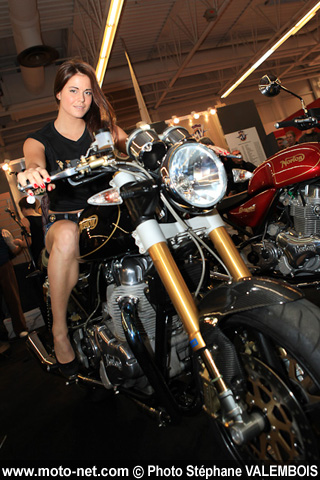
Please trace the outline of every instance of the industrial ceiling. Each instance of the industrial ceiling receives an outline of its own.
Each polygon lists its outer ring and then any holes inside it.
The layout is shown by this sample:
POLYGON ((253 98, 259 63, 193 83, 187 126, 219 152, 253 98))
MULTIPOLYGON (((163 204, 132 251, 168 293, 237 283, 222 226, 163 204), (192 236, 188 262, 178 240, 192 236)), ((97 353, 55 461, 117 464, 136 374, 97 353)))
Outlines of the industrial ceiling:
MULTIPOLYGON (((212 107, 221 101, 221 94, 317 2, 309 0, 125 0, 119 25, 103 85, 103 89, 115 108, 119 125, 128 130, 132 129, 141 118, 125 53, 126 49, 152 121, 165 120, 174 114, 184 115, 204 104, 212 107)), ((111 0, 0 0, 0 161, 22 157, 22 144, 27 134, 37 129, 56 116, 56 105, 52 92, 53 81, 58 65, 66 59, 77 56, 96 66, 109 6, 111 0)), ((318 79, 320 58, 319 29, 320 12, 313 19, 285 43, 223 101, 227 104, 233 103, 236 95, 255 90, 262 73, 270 72, 280 77, 284 83, 302 79, 318 79)))

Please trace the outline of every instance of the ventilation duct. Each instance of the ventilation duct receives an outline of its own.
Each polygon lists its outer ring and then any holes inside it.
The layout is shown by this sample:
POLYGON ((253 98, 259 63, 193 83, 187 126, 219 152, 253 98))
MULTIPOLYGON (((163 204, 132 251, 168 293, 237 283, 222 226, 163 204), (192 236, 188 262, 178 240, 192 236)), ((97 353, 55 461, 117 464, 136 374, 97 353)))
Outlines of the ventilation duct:
POLYGON ((15 45, 18 54, 17 59, 21 67, 22 78, 28 91, 34 94, 39 94, 44 87, 45 82, 44 71, 44 66, 50 64, 58 57, 58 53, 55 49, 43 45, 41 36, 39 15, 36 0, 9 0, 9 13, 12 26, 15 45))

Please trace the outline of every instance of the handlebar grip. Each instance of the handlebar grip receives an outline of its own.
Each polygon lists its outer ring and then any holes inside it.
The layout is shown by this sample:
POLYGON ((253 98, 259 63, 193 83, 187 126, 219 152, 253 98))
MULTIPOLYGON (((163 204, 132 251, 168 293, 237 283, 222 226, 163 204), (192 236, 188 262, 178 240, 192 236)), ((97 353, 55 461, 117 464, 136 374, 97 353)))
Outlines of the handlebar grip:
POLYGON ((294 121, 290 120, 292 121, 287 121, 279 122, 275 123, 275 128, 280 129, 278 128, 288 127, 293 126, 291 127, 295 126, 294 121))
POLYGON ((41 195, 45 193, 46 191, 44 188, 40 187, 36 188, 28 181, 27 180, 28 183, 24 186, 23 186, 19 183, 17 183, 17 187, 19 191, 27 195, 27 203, 31 204, 35 203, 35 195, 41 195))
POLYGON ((23 186, 19 183, 17 183, 17 186, 18 190, 25 193, 27 190, 31 190, 34 189, 33 185, 29 182, 24 186, 23 186))
POLYGON ((306 130, 310 128, 314 127, 318 125, 318 121, 317 118, 313 117, 303 117, 301 118, 296 118, 292 120, 285 121, 276 123, 275 126, 277 129, 285 127, 294 127, 300 130, 306 130))
POLYGON ((242 155, 240 154, 241 155, 237 154, 229 154, 224 156, 226 157, 224 158, 232 159, 236 158, 237 159, 242 159, 242 155))
POLYGON ((36 200, 35 196, 34 195, 34 191, 36 191, 33 186, 29 181, 26 186, 23 187, 18 181, 17 186, 18 190, 22 192, 23 193, 27 194, 27 198, 26 199, 27 203, 32 204, 34 204, 36 200))

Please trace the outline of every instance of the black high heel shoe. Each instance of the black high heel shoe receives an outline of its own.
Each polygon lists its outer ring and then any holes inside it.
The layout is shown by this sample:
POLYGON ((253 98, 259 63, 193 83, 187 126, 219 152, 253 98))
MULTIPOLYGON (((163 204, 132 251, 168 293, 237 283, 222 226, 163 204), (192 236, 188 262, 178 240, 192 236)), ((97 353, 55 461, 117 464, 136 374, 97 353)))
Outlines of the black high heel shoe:
POLYGON ((57 364, 59 368, 60 372, 65 378, 69 379, 69 380, 74 378, 78 375, 79 367, 78 359, 76 357, 75 359, 67 363, 60 363, 57 359, 57 364))

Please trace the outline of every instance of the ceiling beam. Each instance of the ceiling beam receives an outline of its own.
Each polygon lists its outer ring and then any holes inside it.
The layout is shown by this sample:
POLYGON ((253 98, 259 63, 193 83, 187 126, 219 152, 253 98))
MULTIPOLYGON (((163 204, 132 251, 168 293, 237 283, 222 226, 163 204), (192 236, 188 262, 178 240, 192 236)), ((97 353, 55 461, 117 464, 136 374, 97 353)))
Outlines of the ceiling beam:
POLYGON ((227 9, 231 4, 233 0, 226 0, 219 10, 217 19, 213 22, 209 22, 207 26, 191 50, 181 65, 178 70, 169 82, 168 86, 154 106, 154 109, 160 108, 159 107, 166 96, 179 77, 182 72, 190 62, 196 52, 202 44, 210 32, 218 22, 227 9))

